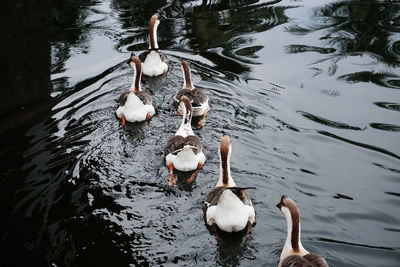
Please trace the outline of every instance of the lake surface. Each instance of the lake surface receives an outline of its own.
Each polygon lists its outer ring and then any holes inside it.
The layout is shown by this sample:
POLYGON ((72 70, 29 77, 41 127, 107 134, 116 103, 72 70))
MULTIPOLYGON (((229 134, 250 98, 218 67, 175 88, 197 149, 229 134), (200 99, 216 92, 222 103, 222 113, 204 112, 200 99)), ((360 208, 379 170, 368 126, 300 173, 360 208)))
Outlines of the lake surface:
POLYGON ((2 214, 0 235, 3 266, 276 266, 286 237, 286 221, 276 206, 283 194, 289 196, 297 202, 302 217, 302 240, 305 248, 324 257, 331 266, 400 266, 400 4, 395 1, 132 1, 125 0, 100 1, 11 1, 2 8, 2 40, 1 139, 0 200, 2 214), (202 129, 193 129, 206 148, 207 161, 193 184, 186 185, 187 174, 178 173, 178 187, 174 189, 168 186, 169 173, 164 161, 164 146, 180 125, 180 118, 174 110, 172 98, 182 86, 183 80, 179 63, 186 59, 191 66, 193 83, 204 89, 211 99, 212 108, 202 129), (250 192, 256 211, 256 222, 248 241, 240 236, 225 236, 219 242, 206 227, 201 208, 207 194, 216 184, 219 174, 218 148, 220 139, 225 133, 232 137, 231 170, 234 179, 239 186, 256 186, 250 192), (148 124, 129 124, 125 130, 115 115, 119 95, 131 85, 132 71, 126 62, 131 52, 138 54, 147 48, 148 20, 156 12, 160 13, 159 46, 168 55, 170 69, 166 77, 143 77, 142 88, 152 96, 157 112, 148 124))

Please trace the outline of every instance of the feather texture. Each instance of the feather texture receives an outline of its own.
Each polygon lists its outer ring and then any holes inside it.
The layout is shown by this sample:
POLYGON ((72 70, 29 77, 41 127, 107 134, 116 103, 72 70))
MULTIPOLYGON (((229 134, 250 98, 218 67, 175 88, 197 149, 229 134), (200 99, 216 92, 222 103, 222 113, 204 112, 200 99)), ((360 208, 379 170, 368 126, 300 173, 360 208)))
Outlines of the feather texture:
POLYGON ((220 175, 216 187, 209 192, 205 201, 203 204, 203 212, 206 222, 213 230, 216 226, 221 230, 227 232, 237 232, 243 230, 246 226, 248 235, 251 227, 251 226, 255 221, 255 210, 248 193, 246 189, 254 189, 254 187, 237 187, 230 174, 230 167, 229 163, 231 150, 230 136, 223 136, 221 139, 219 151, 220 161, 220 175))
POLYGON ((157 39, 157 29, 160 22, 158 14, 154 14, 150 19, 149 24, 149 49, 139 55, 139 59, 142 63, 143 69, 142 71, 144 75, 151 76, 158 76, 164 74, 168 71, 167 56, 163 53, 159 51, 157 39))

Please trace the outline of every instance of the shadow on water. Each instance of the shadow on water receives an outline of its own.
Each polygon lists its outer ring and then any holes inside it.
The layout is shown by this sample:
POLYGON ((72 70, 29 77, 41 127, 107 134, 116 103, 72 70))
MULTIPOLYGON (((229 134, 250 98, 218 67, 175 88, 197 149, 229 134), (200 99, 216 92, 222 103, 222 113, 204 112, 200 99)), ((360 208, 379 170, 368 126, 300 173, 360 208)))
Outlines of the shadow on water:
MULTIPOLYGON (((53 134, 58 131, 57 121, 50 117, 52 113, 51 109, 55 102, 50 96, 51 91, 61 88, 65 90, 68 86, 67 79, 63 78, 53 81, 53 89, 50 82, 50 74, 63 71, 65 62, 77 51, 84 53, 87 48, 87 38, 91 26, 85 23, 87 11, 96 1, 80 1, 79 5, 71 1, 42 1, 38 3, 26 1, 10 1, 2 6, 2 18, 12 19, 9 23, 2 22, 3 37, 1 61, 8 67, 1 71, 3 87, 1 91, 1 128, 2 140, 14 140, 8 144, 3 141, 1 151, 3 162, 1 169, 1 200, 3 213, 1 239, 3 255, 7 255, 3 262, 4 266, 45 266, 53 262, 59 265, 89 264, 91 260, 85 258, 85 249, 101 255, 113 255, 125 245, 123 240, 116 245, 111 241, 118 237, 118 226, 91 214, 96 206, 101 203, 102 195, 97 198, 101 201, 90 206, 82 198, 87 197, 88 192, 96 196, 102 191, 95 188, 89 188, 84 184, 74 184, 66 182, 71 178, 70 167, 76 165, 76 157, 82 152, 73 148, 83 146, 87 141, 78 139, 90 133, 92 124, 80 125, 81 120, 73 130, 67 131, 62 140, 56 138, 53 134), (100 234, 91 225, 98 225, 103 229, 102 233, 110 243, 97 245, 91 240, 100 234)), ((111 265, 110 257, 106 256, 102 258, 111 265)), ((118 256, 123 261, 123 253, 118 256)), ((72 120, 69 125, 74 125, 72 120)))
MULTIPOLYGON (((286 47, 287 53, 294 53, 315 52, 326 56, 313 64, 325 61, 331 61, 327 73, 333 76, 337 71, 338 63, 346 58, 363 56, 372 58, 366 65, 373 65, 377 63, 383 63, 390 67, 396 68, 400 66, 400 42, 397 37, 400 30, 400 6, 390 2, 380 1, 358 1, 338 1, 313 10, 311 16, 310 20, 303 25, 290 25, 286 27, 287 31, 297 35, 303 35, 310 34, 314 32, 322 31, 323 35, 319 38, 323 47, 294 44, 286 47)), ((400 85, 399 75, 385 72, 362 71, 339 76, 338 79, 353 83, 362 82, 371 82, 381 86, 399 89, 400 85)))
POLYGON ((0 108, 0 122, 2 126, 0 129, 0 134, 19 127, 22 132, 35 123, 30 122, 39 115, 47 112, 53 102, 50 98, 51 89, 50 74, 51 63, 50 56, 50 37, 46 27, 45 13, 49 12, 46 1, 36 9, 34 3, 28 3, 20 4, 11 2, 5 3, 1 11, 2 17, 1 25, 2 33, 1 53, 2 69, 0 73, 1 77, 2 87, 0 94, 1 103, 0 108), (34 32, 36 35, 27 34, 27 32, 34 32), (10 17, 10 22, 5 19, 10 17), (11 113, 14 116, 7 116, 11 113), (28 11, 33 8, 32 12, 28 11))
POLYGON ((217 261, 222 266, 239 266, 242 258, 245 256, 246 252, 247 243, 245 235, 246 235, 245 231, 241 231, 243 232, 227 234, 222 232, 219 233, 218 248, 219 259, 217 261))

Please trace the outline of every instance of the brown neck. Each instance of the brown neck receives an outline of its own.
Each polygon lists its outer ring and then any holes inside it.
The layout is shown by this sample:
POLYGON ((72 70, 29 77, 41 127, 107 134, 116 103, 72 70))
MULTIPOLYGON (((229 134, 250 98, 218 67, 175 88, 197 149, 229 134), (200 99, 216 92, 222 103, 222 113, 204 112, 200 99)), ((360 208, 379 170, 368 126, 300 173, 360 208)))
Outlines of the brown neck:
POLYGON ((150 49, 156 49, 158 48, 156 42, 156 34, 155 30, 157 18, 156 18, 153 16, 150 21, 149 25, 149 29, 150 45, 150 49))
POLYGON ((190 69, 188 63, 186 61, 182 61, 181 64, 184 75, 184 88, 189 89, 193 89, 193 86, 191 80, 190 69))
POLYGON ((300 215, 298 209, 294 207, 290 207, 289 210, 291 214, 292 222, 292 223, 291 244, 293 249, 296 251, 300 250, 299 249, 299 244, 300 222, 300 215))
POLYGON ((223 155, 221 155, 222 171, 222 180, 224 185, 228 185, 229 183, 229 172, 228 167, 227 156, 223 155))
POLYGON ((134 92, 136 92, 140 91, 141 73, 141 65, 140 61, 136 58, 132 60, 135 65, 136 73, 135 75, 134 86, 134 92))
POLYGON ((221 169, 222 171, 222 181, 223 185, 229 185, 229 179, 230 171, 229 160, 230 140, 231 139, 227 136, 225 136, 221 139, 220 150, 221 169))

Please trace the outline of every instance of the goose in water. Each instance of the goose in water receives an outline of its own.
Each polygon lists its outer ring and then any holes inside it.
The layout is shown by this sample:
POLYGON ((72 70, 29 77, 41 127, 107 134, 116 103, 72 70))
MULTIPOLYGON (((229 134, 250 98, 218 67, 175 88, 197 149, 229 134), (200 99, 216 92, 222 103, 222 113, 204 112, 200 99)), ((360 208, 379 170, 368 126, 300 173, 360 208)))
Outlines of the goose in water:
POLYGON ((255 211, 248 193, 245 189, 254 189, 254 187, 249 187, 245 188, 241 187, 237 187, 230 173, 230 164, 231 144, 229 136, 223 136, 220 143, 219 153, 220 161, 220 176, 215 188, 210 191, 203 205, 203 210, 206 222, 217 235, 217 228, 225 232, 237 232, 247 228, 247 235, 249 235, 252 225, 255 221, 255 211))
POLYGON ((142 63, 143 69, 143 74, 147 76, 158 76, 162 74, 165 75, 168 70, 167 60, 167 56, 159 50, 157 39, 157 29, 160 22, 158 14, 154 14, 151 18, 149 24, 149 46, 148 50, 140 54, 139 58, 142 63))
POLYGON ((166 164, 170 172, 170 177, 169 182, 170 186, 176 187, 176 180, 172 171, 175 169, 186 172, 196 170, 187 181, 187 183, 191 183, 194 179, 199 169, 201 169, 206 160, 205 150, 199 138, 195 136, 191 128, 192 108, 190 101, 186 96, 181 96, 179 106, 181 107, 183 114, 182 122, 174 137, 170 138, 165 149, 165 154, 166 164))
POLYGON ((152 104, 151 97, 145 92, 141 90, 141 62, 132 54, 130 58, 127 63, 132 67, 134 75, 133 76, 133 81, 130 89, 122 94, 119 98, 119 106, 116 112, 117 117, 121 119, 124 126, 125 126, 125 121, 132 122, 139 122, 143 121, 148 120, 155 114, 155 110, 152 104))
POLYGON ((191 77, 189 65, 186 61, 181 61, 181 67, 183 72, 184 80, 183 88, 178 92, 174 98, 174 104, 179 113, 182 114, 181 110, 178 103, 181 96, 185 96, 189 98, 191 102, 193 111, 193 116, 202 116, 201 120, 198 123, 198 127, 204 126, 206 118, 207 112, 211 109, 211 104, 209 99, 202 89, 194 87, 191 81, 191 77))
POLYGON ((284 215, 286 219, 287 225, 287 238, 283 249, 281 253, 280 260, 278 267, 293 267, 297 266, 302 267, 328 267, 328 265, 324 258, 318 255, 310 253, 304 248, 300 240, 301 229, 300 228, 300 215, 296 204, 290 197, 282 196, 280 203, 277 204, 277 206, 284 215))

